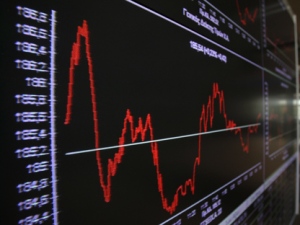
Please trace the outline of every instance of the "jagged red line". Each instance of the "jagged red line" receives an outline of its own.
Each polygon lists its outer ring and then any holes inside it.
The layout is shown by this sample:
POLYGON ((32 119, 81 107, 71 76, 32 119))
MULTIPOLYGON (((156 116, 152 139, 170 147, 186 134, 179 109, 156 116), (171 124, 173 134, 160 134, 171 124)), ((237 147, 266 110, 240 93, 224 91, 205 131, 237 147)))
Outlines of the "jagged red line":
MULTIPOLYGON (((194 161, 194 164, 191 178, 187 179, 183 184, 179 186, 175 192, 173 199, 169 202, 164 193, 163 180, 163 176, 160 171, 159 157, 158 150, 158 145, 155 141, 151 118, 150 114, 147 115, 145 121, 139 116, 137 126, 134 125, 135 121, 129 109, 127 109, 122 131, 119 140, 119 146, 118 150, 114 155, 113 159, 108 159, 107 168, 107 175, 104 174, 100 151, 96 151, 96 159, 98 170, 100 184, 104 193, 104 200, 108 203, 111 199, 111 193, 112 177, 116 175, 118 166, 122 161, 125 151, 125 136, 127 132, 130 132, 131 138, 131 143, 136 142, 138 138, 145 142, 147 133, 152 142, 150 143, 153 161, 156 171, 157 183, 162 203, 163 209, 164 209, 171 214, 175 211, 179 201, 179 196, 185 196, 189 189, 193 195, 195 191, 196 170, 201 161, 201 135, 199 135, 198 144, 198 154, 194 161)), ((92 105, 94 129, 95 147, 96 149, 100 147, 99 140, 98 116, 96 96, 94 80, 93 65, 90 50, 88 25, 86 21, 83 21, 83 25, 78 27, 76 38, 76 42, 73 43, 72 51, 70 61, 69 77, 68 94, 65 124, 69 124, 71 119, 73 94, 74 74, 75 66, 79 65, 80 53, 80 47, 81 37, 85 38, 85 51, 88 64, 88 69, 90 84, 90 90, 92 105)), ((243 151, 248 153, 249 149, 249 135, 252 133, 257 132, 259 126, 252 126, 247 129, 246 141, 243 137, 241 128, 237 128, 235 122, 227 118, 225 106, 224 92, 220 90, 218 84, 214 82, 213 86, 212 95, 208 97, 208 103, 202 106, 199 123, 199 133, 208 131, 208 129, 213 127, 213 123, 215 112, 214 106, 217 99, 219 102, 219 113, 224 116, 225 128, 236 128, 231 130, 236 135, 238 135, 240 140, 243 151)))
POLYGON ((258 8, 255 8, 253 12, 251 14, 248 8, 246 7, 244 10, 244 12, 242 12, 239 2, 239 0, 236 0, 236 5, 238 12, 240 20, 240 21, 244 26, 247 25, 247 19, 251 21, 253 23, 254 23, 258 14, 258 8))

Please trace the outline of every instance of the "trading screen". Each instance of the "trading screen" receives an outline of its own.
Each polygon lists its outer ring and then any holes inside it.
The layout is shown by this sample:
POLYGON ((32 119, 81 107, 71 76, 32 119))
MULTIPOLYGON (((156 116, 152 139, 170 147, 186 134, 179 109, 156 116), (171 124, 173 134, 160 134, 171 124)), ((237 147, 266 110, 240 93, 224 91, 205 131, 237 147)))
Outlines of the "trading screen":
POLYGON ((1 224, 35 225, 40 224, 66 225, 121 224, 137 225, 234 224, 292 224, 298 209, 298 124, 297 101, 298 85, 295 18, 284 0, 178 0, 174 1, 144 0, 89 0, 66 3, 55 1, 14 1, 1 2, 1 109, 1 224))

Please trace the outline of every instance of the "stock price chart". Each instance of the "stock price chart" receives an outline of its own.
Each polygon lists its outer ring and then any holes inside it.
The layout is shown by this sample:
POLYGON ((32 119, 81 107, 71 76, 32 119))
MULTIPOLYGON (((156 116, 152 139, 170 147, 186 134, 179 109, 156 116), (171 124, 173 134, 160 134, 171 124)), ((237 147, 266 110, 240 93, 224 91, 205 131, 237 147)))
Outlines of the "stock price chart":
POLYGON ((288 224, 293 222, 298 207, 296 199, 298 159, 297 154, 297 80, 295 47, 294 19, 285 2, 280 0, 254 1, 226 0, 223 4, 213 0, 181 0, 174 2, 139 0, 94 1, 73 1, 71 6, 51 0, 46 3, 38 1, 24 2, 15 0, 8 3, 1 3, 1 26, 5 30, 1 47, 1 101, 3 105, 1 121, 1 174, 3 179, 0 223, 24 225, 45 224, 158 224, 162 225, 201 224, 288 224), (279 14, 286 24, 284 33, 270 22, 279 14))

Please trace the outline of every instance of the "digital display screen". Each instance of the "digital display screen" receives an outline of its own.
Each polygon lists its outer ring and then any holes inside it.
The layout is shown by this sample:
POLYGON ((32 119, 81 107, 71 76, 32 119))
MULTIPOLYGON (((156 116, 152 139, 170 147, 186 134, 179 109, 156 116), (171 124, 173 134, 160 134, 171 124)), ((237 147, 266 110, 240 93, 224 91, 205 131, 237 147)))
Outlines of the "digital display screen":
POLYGON ((1 46, 1 150, 1 224, 35 225, 40 224, 66 225, 121 224, 198 225, 219 224, 292 224, 297 213, 298 133, 296 52, 294 18, 284 0, 191 0, 161 1, 155 0, 73 1, 69 4, 52 0, 46 2, 33 0, 28 2, 14 0, 1 4, 1 26, 3 30, 1 46))

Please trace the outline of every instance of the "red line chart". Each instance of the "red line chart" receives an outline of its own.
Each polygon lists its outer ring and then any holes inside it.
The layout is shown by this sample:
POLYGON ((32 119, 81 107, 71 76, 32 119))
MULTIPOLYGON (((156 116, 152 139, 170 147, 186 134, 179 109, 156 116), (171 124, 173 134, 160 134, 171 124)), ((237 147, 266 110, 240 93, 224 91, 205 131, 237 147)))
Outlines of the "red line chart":
POLYGON ((240 21, 242 24, 242 25, 246 26, 248 20, 252 22, 253 23, 254 23, 257 17, 258 13, 258 8, 256 8, 252 11, 254 12, 250 12, 248 7, 246 7, 243 9, 242 10, 239 2, 241 0, 236 0, 236 5, 240 21))
MULTIPOLYGON (((149 144, 151 148, 153 164, 156 170, 157 186, 160 196, 163 209, 171 214, 174 213, 179 203, 179 198, 184 196, 190 191, 193 195, 195 191, 196 171, 201 163, 201 134, 198 138, 198 154, 194 160, 193 169, 190 178, 184 181, 176 190, 174 194, 173 199, 169 200, 165 197, 164 190, 164 179, 160 169, 159 152, 159 147, 154 137, 154 129, 152 125, 152 119, 150 114, 147 114, 146 118, 139 117, 137 120, 137 125, 134 117, 129 109, 127 109, 123 124, 123 128, 120 135, 118 144, 119 144, 118 150, 111 159, 108 159, 107 166, 107 174, 104 174, 104 164, 101 157, 101 151, 96 151, 96 160, 98 171, 100 185, 102 189, 105 202, 110 202, 111 198, 112 177, 116 176, 118 169, 118 165, 122 163, 122 160, 125 153, 125 134, 129 132, 131 139, 131 144, 140 139, 144 141, 148 138, 152 141, 149 144)), ((78 26, 76 40, 73 44, 70 60, 68 92, 65 121, 66 126, 71 122, 72 112, 74 73, 75 69, 80 63, 80 57, 81 39, 84 39, 86 59, 87 59, 90 88, 90 93, 92 105, 94 139, 95 141, 94 145, 95 149, 100 148, 100 133, 98 119, 98 115, 93 65, 90 48, 89 31, 87 21, 83 21, 82 26, 78 26)), ((215 110, 215 101, 219 106, 219 114, 223 116, 225 126, 238 137, 240 142, 242 151, 247 154, 249 151, 250 134, 257 133, 259 125, 254 125, 247 127, 246 135, 243 135, 241 128, 238 128, 234 120, 228 119, 225 106, 224 90, 220 90, 218 82, 212 85, 212 93, 208 98, 207 104, 203 104, 199 119, 199 133, 208 131, 208 129, 213 127, 214 119, 217 110, 215 110)), ((259 113, 257 120, 262 116, 259 113)))
POLYGON ((273 39, 272 39, 269 37, 267 38, 269 42, 272 46, 271 45, 271 49, 273 49, 273 53, 276 54, 278 54, 281 50, 281 52, 285 52, 287 54, 293 53, 294 48, 292 47, 294 46, 293 42, 293 38, 291 38, 288 40, 284 40, 281 38, 273 36, 273 39))

